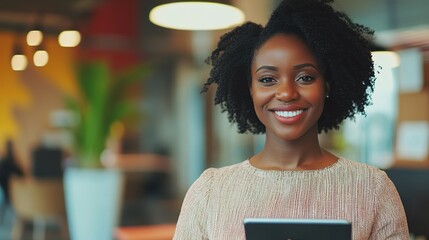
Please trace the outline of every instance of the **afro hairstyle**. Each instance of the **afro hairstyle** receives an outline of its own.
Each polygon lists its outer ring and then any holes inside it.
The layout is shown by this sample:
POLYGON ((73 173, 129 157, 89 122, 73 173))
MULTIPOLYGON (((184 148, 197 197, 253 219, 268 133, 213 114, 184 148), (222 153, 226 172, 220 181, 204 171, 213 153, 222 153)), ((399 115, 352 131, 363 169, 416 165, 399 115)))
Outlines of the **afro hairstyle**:
POLYGON ((229 121, 237 124, 239 133, 251 133, 258 134, 265 133, 265 126, 261 123, 256 115, 249 89, 251 81, 251 65, 255 52, 270 38, 279 33, 294 34, 300 37, 308 46, 316 58, 329 87, 329 98, 326 99, 324 109, 318 121, 318 132, 338 129, 343 119, 352 118, 358 113, 365 115, 365 107, 370 104, 375 81, 374 70, 370 49, 373 31, 366 27, 355 23, 344 13, 334 10, 330 1, 316 0, 283 0, 274 11, 265 27, 251 22, 247 22, 240 26, 221 36, 216 48, 206 62, 212 66, 208 79, 203 88, 204 93, 214 82, 217 86, 214 103, 220 105, 222 110, 227 112, 229 121))

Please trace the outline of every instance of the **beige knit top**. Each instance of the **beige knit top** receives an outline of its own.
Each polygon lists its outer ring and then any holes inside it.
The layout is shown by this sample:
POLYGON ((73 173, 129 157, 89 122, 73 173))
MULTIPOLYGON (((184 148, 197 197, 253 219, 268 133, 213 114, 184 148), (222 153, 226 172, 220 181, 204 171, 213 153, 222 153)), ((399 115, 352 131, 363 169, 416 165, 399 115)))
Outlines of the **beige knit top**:
POLYGON ((352 232, 354 240, 368 239, 381 240, 387 239, 394 240, 401 240, 410 239, 404 210, 399 196, 393 184, 384 172, 374 167, 340 158, 336 163, 331 166, 321 170, 289 171, 263 170, 253 167, 248 160, 234 165, 217 169, 211 168, 204 172, 188 191, 185 197, 177 224, 174 239, 179 240, 207 239, 218 240, 226 240, 245 239, 243 220, 247 218, 310 218, 345 219, 352 222, 352 232))

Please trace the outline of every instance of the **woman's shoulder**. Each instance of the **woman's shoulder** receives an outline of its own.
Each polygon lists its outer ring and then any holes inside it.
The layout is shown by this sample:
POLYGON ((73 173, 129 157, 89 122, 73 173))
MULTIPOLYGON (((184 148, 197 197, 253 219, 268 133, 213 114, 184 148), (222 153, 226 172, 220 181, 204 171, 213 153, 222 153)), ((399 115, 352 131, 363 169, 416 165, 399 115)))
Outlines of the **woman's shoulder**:
POLYGON ((188 194, 195 192, 199 193, 198 195, 203 192, 210 192, 213 187, 221 186, 223 181, 224 183, 228 179, 230 180, 232 176, 236 174, 240 174, 241 170, 244 166, 246 162, 242 162, 236 164, 217 168, 213 167, 204 170, 202 174, 193 183, 188 191, 188 194))
POLYGON ((207 178, 217 178, 227 176, 231 174, 242 173, 244 169, 247 165, 246 162, 249 160, 245 160, 245 161, 230 165, 219 167, 212 167, 207 169, 202 173, 200 178, 206 179, 207 178))
POLYGON ((338 161, 340 161, 342 165, 346 166, 351 169, 358 171, 367 171, 375 173, 378 173, 382 171, 382 170, 377 167, 370 165, 366 163, 352 160, 346 158, 340 157, 338 161))
POLYGON ((345 168, 346 174, 357 176, 360 178, 366 178, 369 180, 381 181, 385 181, 388 180, 387 173, 386 175, 385 171, 375 166, 370 165, 365 163, 355 161, 343 158, 340 158, 341 165, 345 168))

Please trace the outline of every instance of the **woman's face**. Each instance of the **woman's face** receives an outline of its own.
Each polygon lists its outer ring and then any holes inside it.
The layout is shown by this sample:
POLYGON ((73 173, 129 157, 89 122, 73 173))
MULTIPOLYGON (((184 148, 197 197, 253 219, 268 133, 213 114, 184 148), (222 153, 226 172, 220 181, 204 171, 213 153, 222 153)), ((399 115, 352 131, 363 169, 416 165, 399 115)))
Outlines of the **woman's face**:
POLYGON ((319 66, 311 51, 301 39, 295 35, 277 34, 266 41, 256 52, 252 62, 251 71, 252 78, 250 91, 253 100, 254 108, 259 119, 265 126, 267 135, 273 134, 284 141, 294 141, 309 133, 317 135, 317 122, 323 111, 326 92, 325 89, 325 82, 319 66))

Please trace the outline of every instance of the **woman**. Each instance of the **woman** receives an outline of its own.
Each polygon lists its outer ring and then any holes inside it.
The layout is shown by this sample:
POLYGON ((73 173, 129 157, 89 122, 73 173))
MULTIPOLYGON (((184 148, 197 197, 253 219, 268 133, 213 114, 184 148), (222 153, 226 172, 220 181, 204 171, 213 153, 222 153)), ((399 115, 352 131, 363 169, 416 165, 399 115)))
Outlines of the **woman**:
POLYGON ((263 150, 250 158, 238 164, 218 169, 207 169, 190 188, 185 198, 176 228, 175 239, 245 239, 243 223, 244 218, 280 218, 345 219, 352 222, 353 239, 409 239, 406 219, 400 198, 394 186, 385 173, 378 169, 339 157, 321 148, 318 141, 318 133, 337 128, 344 119, 351 118, 358 113, 364 114, 374 85, 374 72, 369 45, 373 32, 367 28, 354 23, 344 14, 336 11, 327 3, 315 0, 286 0, 281 3, 273 13, 265 27, 252 23, 246 23, 223 36, 209 59, 213 66, 205 90, 213 83, 218 85, 214 102, 228 112, 229 120, 237 124, 239 132, 266 133, 266 140, 263 150))

